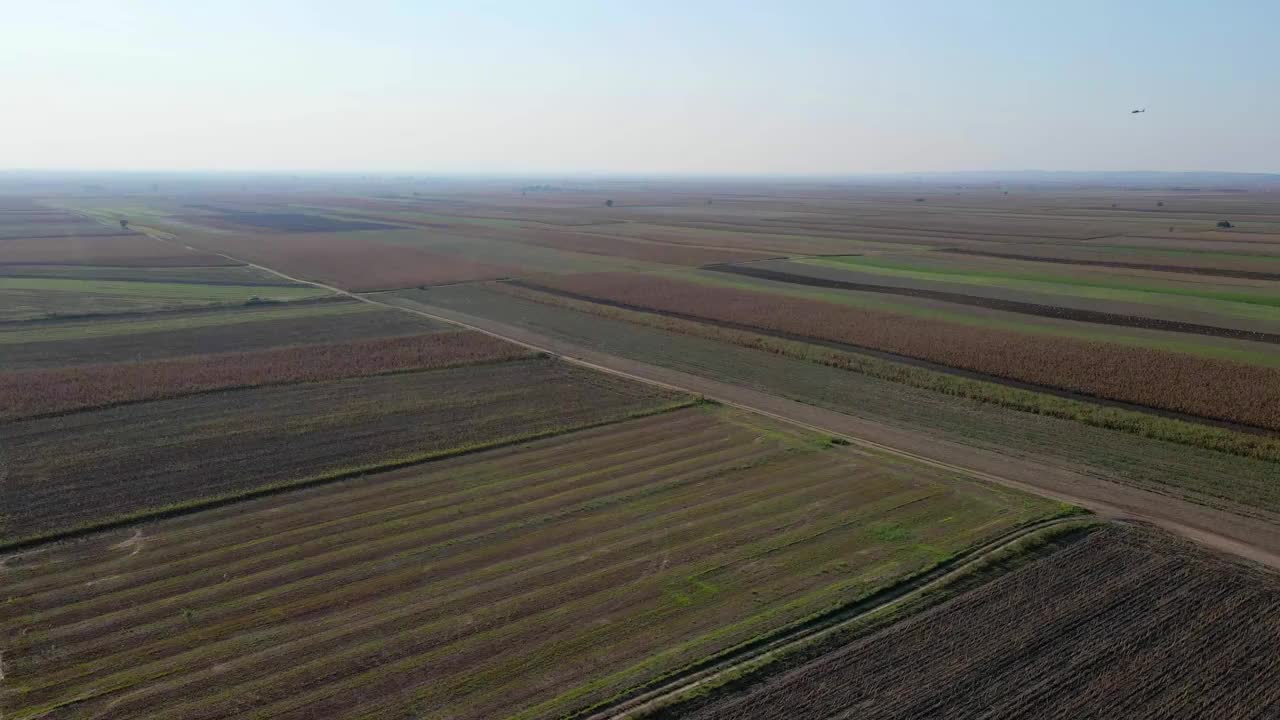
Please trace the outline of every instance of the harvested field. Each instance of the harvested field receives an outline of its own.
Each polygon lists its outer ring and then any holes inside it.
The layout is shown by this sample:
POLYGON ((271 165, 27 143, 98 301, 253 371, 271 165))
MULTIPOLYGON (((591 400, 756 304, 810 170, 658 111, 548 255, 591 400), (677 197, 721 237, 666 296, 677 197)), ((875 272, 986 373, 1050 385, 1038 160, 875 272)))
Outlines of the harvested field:
POLYGON ((175 397, 225 389, 304 382, 311 382, 511 360, 533 355, 525 348, 478 333, 464 331, 358 341, 341 344, 309 345, 268 350, 205 355, 175 359, 19 372, 0 373, 0 421, 141 401, 175 397))
POLYGON ((805 720, 853 715, 865 719, 978 718, 1222 718, 1271 717, 1280 696, 1280 576, 1226 561, 1161 533, 1113 526, 943 605, 835 649, 806 664, 691 711, 689 706, 664 716, 697 720, 770 719, 805 720))
POLYGON ((132 234, 112 237, 71 237, 0 241, 0 265, 80 265, 126 267, 214 267, 238 265, 235 261, 216 255, 188 250, 174 243, 167 243, 145 235, 132 234))
POLYGON ((596 703, 742 642, 756 639, 896 583, 963 549, 1060 510, 1046 501, 948 476, 928 467, 829 445, 814 436, 734 411, 690 409, 138 526, 9 558, 3 569, 8 600, 0 628, 8 683, 21 691, 0 697, 7 717, 136 717, 194 720, 252 712, 278 718, 362 717, 555 718, 596 703))
POLYGON ((0 372, 81 365, 146 361, 200 354, 253 351, 292 345, 308 345, 417 334, 454 328, 422 317, 352 301, 299 302, 294 303, 194 310, 0 325, 0 372))
POLYGON ((1150 349, 955 325, 928 319, 867 310, 823 302, 698 284, 655 276, 607 274, 541 277, 535 285, 624 306, 725 323, 743 329, 760 328, 792 334, 797 339, 811 338, 842 343, 976 372, 983 375, 1271 430, 1280 430, 1280 370, 1150 349))
POLYGON ((1275 482, 1280 464, 1250 454, 1251 443, 1270 440, 1265 457, 1275 458, 1274 440, 1202 425, 1183 424, 1166 429, 1152 424, 1176 422, 1151 415, 1138 419, 1110 416, 1111 409, 1096 406, 1077 410, 1094 424, 1079 421, 1074 409, 1055 415, 1052 396, 1031 397, 1010 410, 1011 399, 998 395, 999 402, 975 399, 959 388, 909 386, 900 375, 886 373, 882 376, 847 370, 858 365, 829 362, 831 350, 811 345, 796 355, 782 354, 769 345, 741 346, 733 343, 724 328, 703 324, 715 334, 692 334, 683 328, 673 331, 529 300, 473 285, 396 293, 398 299, 412 307, 444 308, 529 329, 541 335, 594 350, 753 389, 936 438, 939 443, 997 451, 1008 456, 1062 468, 1244 514, 1280 515, 1280 484, 1275 482), (1105 423, 1113 420, 1126 431, 1111 430, 1105 423), (1232 448, 1236 454, 1216 451, 1214 447, 1232 448))
POLYGON ((811 274, 793 273, 770 266, 748 265, 716 265, 705 268, 713 271, 806 286, 926 298, 951 303, 1044 317, 1066 319, 1072 321, 1202 335, 1273 344, 1280 344, 1280 333, 1250 330, 1102 311, 1036 303, 935 289, 894 285, 889 281, 875 284, 823 276, 820 272, 811 274))
POLYGON ((317 233, 293 235, 239 235, 229 236, 207 235, 195 241, 199 246, 273 268, 290 274, 352 290, 365 291, 452 283, 504 277, 511 273, 501 266, 415 248, 378 242, 375 234, 364 236, 354 233, 317 233))
POLYGON ((422 372, 229 391, 0 424, 0 440, 9 472, 0 492, 0 542, 112 520, 119 517, 321 477, 358 472, 476 447, 609 421, 683 402, 681 396, 544 360, 529 360, 422 372))

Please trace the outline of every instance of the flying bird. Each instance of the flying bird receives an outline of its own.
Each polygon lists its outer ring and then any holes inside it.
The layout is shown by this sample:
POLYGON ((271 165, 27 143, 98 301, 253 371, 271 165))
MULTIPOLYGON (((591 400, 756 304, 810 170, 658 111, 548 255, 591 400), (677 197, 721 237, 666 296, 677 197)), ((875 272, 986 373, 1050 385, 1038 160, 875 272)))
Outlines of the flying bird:
POLYGON ((1147 109, 1144 108, 1140 109, 1135 109, 1131 111, 1131 114, 1145 113, 1147 109))

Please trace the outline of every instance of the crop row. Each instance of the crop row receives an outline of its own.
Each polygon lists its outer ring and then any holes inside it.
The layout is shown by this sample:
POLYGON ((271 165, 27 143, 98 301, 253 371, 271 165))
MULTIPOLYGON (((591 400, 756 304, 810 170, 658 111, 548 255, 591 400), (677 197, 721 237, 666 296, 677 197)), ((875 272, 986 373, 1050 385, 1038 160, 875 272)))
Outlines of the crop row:
POLYGON ((980 373, 997 378, 1071 391, 1086 395, 1280 431, 1280 370, 1146 348, 1124 347, 1108 343, 958 325, 942 321, 858 308, 833 303, 733 288, 709 286, 649 275, 603 273, 539 278, 538 285, 636 308, 673 313, 857 346, 980 373))
POLYGON ((825 445, 816 436, 732 411, 694 408, 246 503, 50 548, 6 567, 6 612, 0 619, 8 681, 22 691, 5 697, 9 718, 30 718, 55 708, 64 717, 213 718, 247 711, 274 717, 560 717, 724 649, 873 591, 977 541, 1054 510, 1052 503, 825 445))
POLYGON ((856 640, 786 674, 710 704, 687 716, 695 720, 829 718, 857 708, 857 716, 871 720, 940 717, 1062 718, 1121 717, 1138 720, 1177 717, 1216 719, 1268 716, 1280 698, 1280 584, 1274 576, 1217 559, 1169 537, 1114 526, 940 607, 865 639, 856 640))
POLYGON ((482 334, 462 331, 418 336, 382 338, 337 344, 298 346, 248 352, 204 355, 147 362, 61 368, 0 374, 0 419, 10 419, 130 402, 159 399, 215 390, 285 383, 319 381, 514 359, 531 355, 526 349, 482 334))

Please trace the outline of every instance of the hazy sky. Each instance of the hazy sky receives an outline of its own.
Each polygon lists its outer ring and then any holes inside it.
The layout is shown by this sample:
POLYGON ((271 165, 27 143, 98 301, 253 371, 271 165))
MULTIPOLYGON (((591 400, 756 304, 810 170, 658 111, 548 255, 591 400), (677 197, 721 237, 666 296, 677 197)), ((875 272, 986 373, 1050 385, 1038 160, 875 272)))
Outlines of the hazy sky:
POLYGON ((340 2, 265 0, 72 2, 65 0, 0 0, 0 168, 295 170, 389 170, 417 172, 836 173, 1037 168, 1280 171, 1280 2, 975 1, 801 2, 470 0, 455 2, 367 0, 340 2))

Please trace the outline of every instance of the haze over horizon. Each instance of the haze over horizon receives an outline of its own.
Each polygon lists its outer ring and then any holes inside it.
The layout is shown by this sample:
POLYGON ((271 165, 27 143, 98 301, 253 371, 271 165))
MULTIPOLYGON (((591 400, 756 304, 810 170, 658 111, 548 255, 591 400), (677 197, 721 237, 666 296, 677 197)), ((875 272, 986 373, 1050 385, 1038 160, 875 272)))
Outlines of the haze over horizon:
POLYGON ((748 8, 729 2, 627 4, 586 2, 433 4, 375 0, 352 4, 236 0, 205 7, 137 0, 128 3, 56 2, 8 7, 0 38, 0 75, 11 111, 0 117, 0 168, 104 170, 466 173, 470 174, 795 175, 1043 170, 1280 172, 1280 99, 1272 86, 1280 70, 1271 35, 1280 23, 1280 5, 1258 1, 1216 4, 1080 2, 1056 8, 1000 1, 960 6, 934 0, 893 7, 876 3, 801 2, 748 8))

